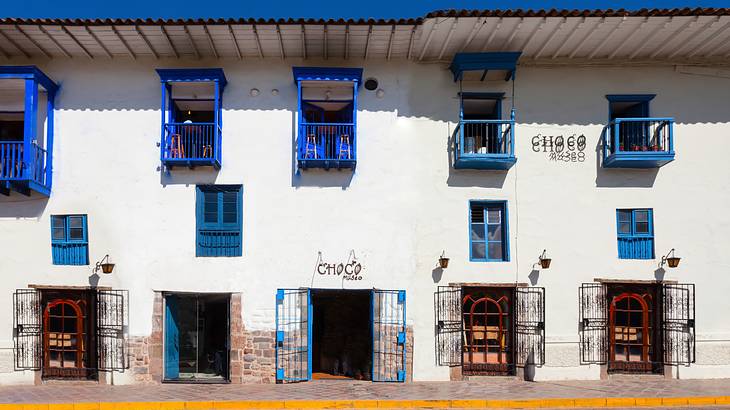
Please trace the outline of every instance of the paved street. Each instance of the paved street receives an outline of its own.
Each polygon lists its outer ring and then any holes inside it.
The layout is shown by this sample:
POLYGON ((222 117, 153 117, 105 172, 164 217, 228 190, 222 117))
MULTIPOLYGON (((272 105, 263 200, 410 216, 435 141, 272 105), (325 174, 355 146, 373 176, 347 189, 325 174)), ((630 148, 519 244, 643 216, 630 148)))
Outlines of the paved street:
MULTIPOLYGON (((730 396, 730 379, 712 380, 667 380, 659 378, 627 378, 603 381, 526 382, 508 379, 495 379, 465 382, 420 382, 404 384, 391 384, 345 381, 322 381, 284 385, 209 385, 175 384, 123 386, 75 385, 55 384, 40 386, 0 386, 0 403, 94 403, 117 402, 197 402, 228 401, 272 401, 276 402, 293 401, 399 401, 430 400, 449 401, 450 407, 458 407, 459 400, 471 400, 468 407, 476 407, 474 399, 496 403, 501 400, 582 399, 597 399, 596 407, 606 406, 606 398, 674 398, 730 396)), ((687 403, 680 400, 671 404, 682 405, 687 403)), ((614 399, 613 406, 624 405, 614 399)), ((431 406, 439 407, 437 402, 431 406)))

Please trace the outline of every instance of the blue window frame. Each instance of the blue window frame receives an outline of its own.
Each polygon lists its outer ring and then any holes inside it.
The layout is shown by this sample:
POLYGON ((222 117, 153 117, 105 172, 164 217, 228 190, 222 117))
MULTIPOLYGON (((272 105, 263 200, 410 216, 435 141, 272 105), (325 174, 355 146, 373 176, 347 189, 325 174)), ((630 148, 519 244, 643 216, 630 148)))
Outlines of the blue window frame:
POLYGON ((6 114, 10 114, 14 117, 10 122, 0 121, 0 129, 0 194, 9 195, 11 190, 30 196, 32 190, 44 196, 50 196, 52 185, 55 100, 59 86, 35 66, 0 66, 0 78, 4 83, 0 88, 0 94, 9 97, 5 104, 6 114), (23 97, 13 98, 15 91, 8 91, 5 87, 24 89, 23 97))
POLYGON ((88 265, 88 240, 87 215, 51 215, 51 234, 52 260, 54 265, 88 265))
POLYGON ((616 213, 617 225, 618 247, 618 255, 619 259, 655 259, 654 246, 653 209, 617 209, 616 213))
POLYGON ((205 185, 196 187, 196 257, 242 256, 242 185, 205 185))
POLYGON ((509 261, 509 233, 507 201, 470 201, 469 217, 470 233, 470 260, 475 261, 486 262, 509 261))
POLYGON ((293 76, 297 86, 298 102, 297 165, 299 169, 316 168, 354 169, 357 161, 357 96, 359 86, 362 82, 362 68, 312 67, 293 67, 293 76))
POLYGON ((227 80, 221 68, 200 68, 196 69, 157 69, 161 84, 161 145, 160 160, 169 169, 175 166, 212 166, 217 169, 221 168, 222 124, 222 96, 227 80))

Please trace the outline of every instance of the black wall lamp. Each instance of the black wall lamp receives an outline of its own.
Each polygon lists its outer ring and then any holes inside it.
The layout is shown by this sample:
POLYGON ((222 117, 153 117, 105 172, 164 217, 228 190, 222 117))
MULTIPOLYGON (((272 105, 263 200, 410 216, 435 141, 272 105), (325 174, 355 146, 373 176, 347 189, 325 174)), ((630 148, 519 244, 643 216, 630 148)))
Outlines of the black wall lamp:
POLYGON ((667 264, 669 268, 676 268, 680 262, 681 258, 675 256, 675 249, 673 248, 666 254, 668 255, 663 256, 660 263, 660 267, 663 267, 665 263, 666 264, 667 264))
POLYGON ((448 266, 449 262, 449 258, 445 256, 445 251, 443 251, 438 261, 440 269, 446 269, 448 266))
POLYGON ((94 269, 94 273, 96 273, 100 270, 105 274, 109 274, 113 271, 115 264, 110 262, 110 259, 108 254, 107 253, 100 261, 96 262, 96 265, 94 269))
POLYGON ((539 257, 539 261, 541 268, 545 269, 549 269, 551 262, 552 258, 547 257, 546 252, 546 250, 543 250, 543 252, 539 257))

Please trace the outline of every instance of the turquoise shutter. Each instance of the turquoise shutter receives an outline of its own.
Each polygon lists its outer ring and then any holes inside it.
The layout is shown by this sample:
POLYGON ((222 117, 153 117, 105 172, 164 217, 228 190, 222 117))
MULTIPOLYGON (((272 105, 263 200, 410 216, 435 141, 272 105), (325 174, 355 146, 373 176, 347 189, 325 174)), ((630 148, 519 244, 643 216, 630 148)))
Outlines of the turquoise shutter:
POLYGON ((242 256, 242 186, 208 186, 197 188, 196 205, 197 230, 196 239, 196 256, 242 256))
POLYGON ((164 379, 175 379, 179 378, 179 358, 180 352, 178 320, 177 297, 169 294, 165 299, 165 328, 164 343, 165 372, 164 379))

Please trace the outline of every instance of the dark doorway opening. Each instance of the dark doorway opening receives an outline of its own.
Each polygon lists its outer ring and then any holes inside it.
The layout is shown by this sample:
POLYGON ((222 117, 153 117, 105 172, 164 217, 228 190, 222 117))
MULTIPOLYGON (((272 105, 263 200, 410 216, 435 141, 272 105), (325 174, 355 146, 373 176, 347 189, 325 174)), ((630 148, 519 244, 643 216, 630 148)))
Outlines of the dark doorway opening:
POLYGON ((370 321, 371 290, 335 290, 313 289, 311 293, 311 302, 313 311, 312 352, 312 379, 344 379, 371 380, 372 344, 372 333, 370 321))
POLYGON ((97 380, 98 376, 96 361, 95 318, 93 314, 95 310, 95 299, 92 292, 81 290, 43 290, 41 294, 41 301, 43 308, 43 359, 42 374, 43 378, 64 378, 97 380))
POLYGON ((165 300, 165 381, 223 382, 229 380, 229 316, 230 294, 167 294, 165 300))

